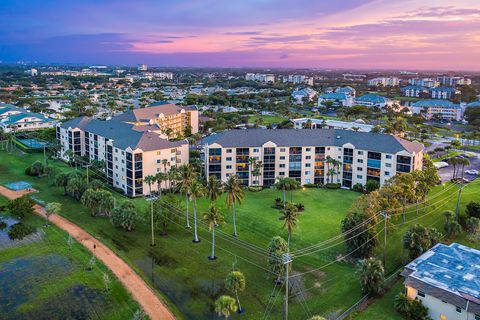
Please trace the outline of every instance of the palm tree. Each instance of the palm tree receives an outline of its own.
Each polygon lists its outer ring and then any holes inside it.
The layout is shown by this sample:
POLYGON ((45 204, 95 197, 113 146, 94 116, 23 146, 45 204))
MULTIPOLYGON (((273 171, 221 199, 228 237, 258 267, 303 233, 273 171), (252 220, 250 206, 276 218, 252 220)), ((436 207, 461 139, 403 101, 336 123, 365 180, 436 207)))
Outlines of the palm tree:
POLYGON ((161 186, 162 182, 166 180, 166 174, 162 172, 158 172, 155 176, 155 179, 157 183, 157 189, 159 197, 161 198, 162 194, 162 191, 161 186))
MULTIPOLYGON (((251 174, 253 170, 253 168, 256 163, 256 159, 253 157, 249 157, 247 161, 249 168, 250 172, 249 179, 251 182, 251 174)), ((251 184, 249 181, 249 185, 251 184)))
POLYGON ((277 183, 276 181, 275 187, 283 192, 283 197, 284 209, 286 205, 286 191, 291 191, 290 196, 291 196, 291 200, 293 203, 293 190, 297 190, 300 185, 300 184, 297 180, 287 177, 283 178, 277 178, 277 183))
POLYGON ((53 214, 57 214, 60 212, 61 208, 61 204, 56 202, 50 202, 52 203, 48 203, 45 208, 46 226, 49 226, 49 217, 53 214))
POLYGON ((171 167, 167 173, 167 175, 169 186, 169 191, 172 192, 172 190, 175 186, 175 182, 177 179, 178 174, 177 171, 176 167, 171 167))
POLYGON ((256 177, 257 182, 256 185, 259 185, 260 183, 260 178, 259 178, 261 175, 261 171, 263 167, 263 165, 262 161, 257 161, 254 166, 254 168, 252 172, 253 176, 256 177))
POLYGON ((63 172, 61 172, 55 176, 55 185, 59 187, 63 187, 64 189, 64 195, 67 195, 67 187, 69 179, 69 175, 63 172))
POLYGON ((410 298, 404 293, 398 293, 394 300, 394 310, 403 315, 407 314, 410 308, 410 298))
POLYGON ((164 173, 167 173, 167 164, 169 163, 167 159, 162 159, 162 164, 164 168, 164 173))
POLYGON ((456 178, 456 168, 457 164, 459 164, 458 158, 456 157, 451 157, 453 158, 449 158, 447 161, 448 164, 453 166, 452 180, 456 178))
POLYGON ((217 207, 212 203, 210 207, 208 212, 204 213, 203 217, 203 221, 208 224, 210 232, 211 230, 212 232, 212 247, 211 256, 209 256, 210 261, 211 260, 215 260, 216 259, 215 252, 215 228, 225 223, 224 217, 217 207))
POLYGON ((469 159, 465 158, 460 158, 460 161, 459 162, 462 167, 462 175, 461 173, 462 180, 464 177, 464 170, 465 166, 469 166, 470 164, 470 163, 469 159))
POLYGON ((144 182, 148 185, 149 189, 149 194, 151 198, 152 195, 152 183, 153 185, 156 181, 156 177, 152 175, 147 175, 146 177, 145 175, 144 182))
POLYGON ((238 313, 242 313, 244 311, 243 310, 240 303, 239 296, 239 292, 241 292, 245 290, 246 284, 245 276, 239 271, 231 271, 227 276, 226 281, 225 279, 226 288, 235 295, 237 302, 238 309, 238 313))
POLYGON ((381 261, 375 258, 369 258, 360 261, 358 273, 360 278, 362 289, 364 293, 372 296, 376 296, 382 293, 384 284, 384 269, 381 261))
POLYGON ((201 182, 197 179, 194 179, 191 183, 189 187, 189 191, 188 191, 190 198, 193 202, 194 220, 194 237, 193 241, 194 243, 198 243, 201 241, 198 239, 197 228, 197 198, 203 196, 205 193, 205 188, 201 182))
POLYGON ((237 306, 234 298, 231 297, 226 295, 223 295, 215 301, 215 313, 216 311, 219 316, 224 316, 226 320, 230 317, 231 313, 236 312, 237 310, 237 306))
POLYGON ((186 209, 186 227, 190 229, 189 216, 189 189, 192 182, 195 178, 196 174, 193 168, 190 164, 184 164, 178 168, 179 173, 178 178, 179 179, 178 184, 180 191, 185 193, 186 209))
POLYGON ((216 201, 221 194, 223 190, 222 191, 222 186, 221 181, 220 181, 216 178, 217 177, 213 175, 209 177, 207 184, 207 194, 211 201, 216 201))
POLYGON ((284 209, 282 211, 282 216, 279 217, 279 219, 284 221, 283 228, 288 230, 288 236, 287 243, 289 248, 290 246, 290 241, 293 230, 296 226, 298 218, 300 214, 296 206, 290 203, 288 203, 284 209))
POLYGON ((244 197, 244 193, 237 176, 235 175, 231 175, 225 184, 225 192, 227 193, 226 200, 227 207, 232 209, 232 213, 234 230, 234 237, 237 238, 236 220, 235 209, 235 203, 241 204, 244 197))

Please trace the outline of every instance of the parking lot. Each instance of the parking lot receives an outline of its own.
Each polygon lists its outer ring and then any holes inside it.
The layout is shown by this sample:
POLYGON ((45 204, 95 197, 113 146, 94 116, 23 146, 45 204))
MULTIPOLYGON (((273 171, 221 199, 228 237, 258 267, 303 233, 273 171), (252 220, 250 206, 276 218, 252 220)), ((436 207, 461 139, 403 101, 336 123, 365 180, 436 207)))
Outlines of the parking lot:
MULTIPOLYGON (((465 167, 463 171, 470 170, 468 169, 480 170, 480 154, 478 153, 473 153, 469 152, 469 154, 474 154, 474 156, 468 157, 469 162, 470 160, 470 165, 465 167)), ((442 181, 443 182, 450 181, 448 180, 452 179, 453 173, 453 166, 449 165, 448 167, 445 167, 438 170, 438 172, 442 181)), ((469 179, 467 180, 472 180, 476 178, 476 175, 472 175, 466 174, 464 172, 464 178, 469 179)), ((462 170, 458 171, 458 167, 456 172, 462 172, 460 171, 462 170)))

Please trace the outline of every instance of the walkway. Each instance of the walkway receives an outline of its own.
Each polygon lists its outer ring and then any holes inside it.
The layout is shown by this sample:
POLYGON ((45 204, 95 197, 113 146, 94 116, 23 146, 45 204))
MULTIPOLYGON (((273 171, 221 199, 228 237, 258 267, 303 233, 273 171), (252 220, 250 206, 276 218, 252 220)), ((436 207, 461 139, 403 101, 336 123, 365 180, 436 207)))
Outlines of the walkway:
MULTIPOLYGON (((113 272, 127 290, 130 292, 132 296, 142 307, 151 320, 172 320, 176 318, 155 293, 135 271, 111 250, 91 235, 70 221, 58 215, 52 215, 49 220, 60 228, 64 230, 89 250, 113 272)), ((37 191, 32 189, 28 190, 16 191, 0 186, 0 194, 10 199, 14 199, 26 194, 37 191)), ((37 214, 43 217, 45 216, 44 208, 36 204, 34 208, 37 214)))

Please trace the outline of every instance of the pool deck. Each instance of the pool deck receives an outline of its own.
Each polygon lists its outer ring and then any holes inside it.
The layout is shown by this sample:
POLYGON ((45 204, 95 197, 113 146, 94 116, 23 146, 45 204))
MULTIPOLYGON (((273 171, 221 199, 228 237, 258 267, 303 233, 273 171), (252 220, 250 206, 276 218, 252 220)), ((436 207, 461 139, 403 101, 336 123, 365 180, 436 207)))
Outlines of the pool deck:
MULTIPOLYGON (((84 246, 110 269, 129 292, 136 301, 140 304, 151 320, 171 320, 176 319, 173 314, 157 295, 153 289, 125 262, 110 249, 97 239, 75 224, 64 218, 58 215, 52 215, 49 219, 51 223, 64 230, 84 246)), ((35 189, 30 189, 15 191, 0 185, 0 194, 11 200, 36 191, 35 189)), ((45 209, 37 203, 34 207, 36 213, 45 218, 45 209)))

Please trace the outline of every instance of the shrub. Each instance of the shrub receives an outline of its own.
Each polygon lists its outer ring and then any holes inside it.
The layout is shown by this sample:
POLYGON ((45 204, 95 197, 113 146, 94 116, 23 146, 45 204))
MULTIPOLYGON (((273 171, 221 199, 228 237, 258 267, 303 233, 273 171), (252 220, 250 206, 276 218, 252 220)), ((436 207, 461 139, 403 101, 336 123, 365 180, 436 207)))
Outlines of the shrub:
POLYGON ((280 198, 275 198, 274 206, 277 208, 283 208, 283 200, 280 198))
POLYGON ((6 228, 7 226, 7 225, 4 221, 0 221, 0 230, 2 230, 6 228))
POLYGON ((39 176, 44 174, 45 172, 46 174, 46 169, 42 162, 38 161, 35 161, 31 166, 26 168, 25 170, 25 174, 31 176, 39 176))
POLYGON ((34 229, 30 226, 20 222, 13 225, 8 232, 8 234, 9 238, 13 240, 16 239, 22 239, 27 236, 34 232, 34 229))
POLYGON ((307 183, 309 184, 304 184, 304 187, 309 188, 317 188, 320 186, 317 184, 307 183))
POLYGON ((120 228, 124 229, 126 231, 130 231, 134 229, 137 221, 138 220, 136 207, 130 202, 123 202, 120 206, 116 207, 112 212, 111 220, 114 226, 120 228))
POLYGON ((298 210, 299 211, 304 211, 305 209, 305 207, 303 203, 297 203, 299 204, 295 204, 295 206, 298 210))
POLYGON ((476 201, 471 201, 467 204, 465 214, 466 212, 467 217, 473 217, 480 218, 480 202, 476 201))
POLYGON ((30 196, 26 195, 25 195, 21 197, 10 201, 7 205, 7 207, 11 214, 16 217, 22 220, 25 216, 33 214, 33 206, 35 203, 31 198, 30 196))
POLYGON ((399 293, 395 298, 394 304, 394 308, 396 312, 397 312, 403 316, 407 319, 412 320, 432 320, 428 315, 428 309, 417 299, 410 299, 407 295, 403 293, 399 293))
POLYGON ((352 190, 358 192, 364 192, 365 190, 364 191, 364 186, 360 183, 355 183, 357 184, 353 185, 352 190))
POLYGON ((248 190, 254 192, 258 192, 263 190, 263 187, 261 186, 250 186, 249 185, 248 190))
POLYGON ((338 189, 342 186, 341 185, 340 183, 328 183, 324 186, 329 189, 338 189))
POLYGON ((378 181, 370 179, 371 180, 367 180, 365 187, 365 188, 367 192, 371 192, 376 190, 380 188, 380 185, 378 181))

